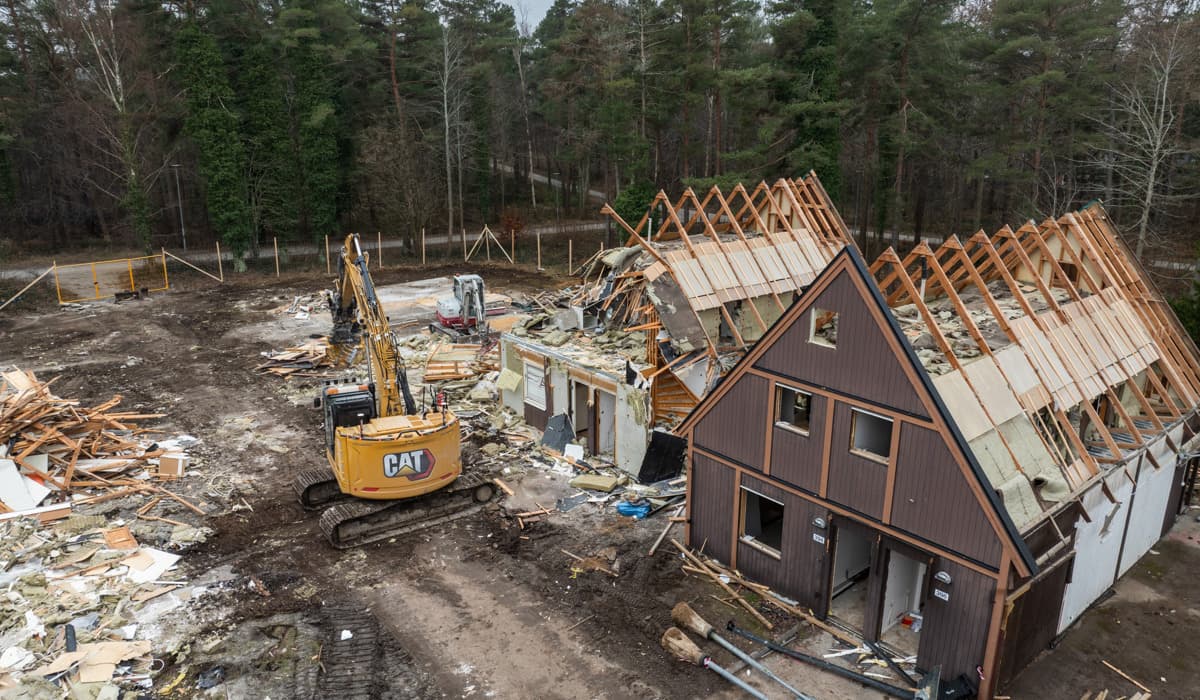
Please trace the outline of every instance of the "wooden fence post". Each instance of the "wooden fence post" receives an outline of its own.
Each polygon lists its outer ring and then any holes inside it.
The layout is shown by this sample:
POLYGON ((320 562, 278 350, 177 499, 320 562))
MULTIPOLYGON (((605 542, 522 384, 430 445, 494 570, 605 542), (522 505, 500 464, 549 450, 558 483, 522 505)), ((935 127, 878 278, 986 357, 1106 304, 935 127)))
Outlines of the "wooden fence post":
POLYGON ((573 274, 573 239, 568 239, 568 275, 573 274))
POLYGON ((515 229, 510 228, 510 257, 511 261, 515 264, 515 229))
POLYGON ((542 260, 541 251, 540 234, 540 230, 536 233, 537 241, 537 270, 542 272, 542 260))
POLYGON ((379 269, 382 270, 383 269, 382 248, 382 243, 381 232, 377 231, 377 253, 379 257, 379 269))
POLYGON ((276 275, 278 278, 280 275, 280 267, 277 241, 277 237, 273 237, 273 244, 276 275))
POLYGON ((219 243, 219 239, 216 243, 216 251, 218 267, 219 276, 223 284, 223 267, 221 251, 219 243))
POLYGON ((423 267, 426 263, 426 231, 425 227, 421 227, 421 263, 423 267))
POLYGON ((327 274, 331 274, 331 263, 330 259, 329 238, 326 233, 325 237, 325 248, 327 268, 327 274))

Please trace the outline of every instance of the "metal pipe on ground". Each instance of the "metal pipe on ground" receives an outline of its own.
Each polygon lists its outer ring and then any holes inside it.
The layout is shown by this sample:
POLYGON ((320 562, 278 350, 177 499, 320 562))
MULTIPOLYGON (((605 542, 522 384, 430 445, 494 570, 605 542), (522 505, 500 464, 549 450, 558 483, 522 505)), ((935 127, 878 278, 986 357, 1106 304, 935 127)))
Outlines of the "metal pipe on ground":
POLYGON ((660 642, 662 647, 677 658, 713 671, 751 696, 760 700, 769 700, 766 696, 712 661, 691 641, 683 631, 676 627, 670 627, 665 632, 660 642))
POLYGON ((716 633, 712 625, 708 623, 685 602, 680 602, 672 609, 672 619, 680 626, 716 643, 753 668, 785 689, 795 697, 801 700, 814 700, 810 697, 794 688, 767 668, 760 662, 716 633))
POLYGON ((762 644, 772 650, 795 660, 805 662, 827 671, 862 684, 885 693, 893 697, 910 700, 918 696, 914 691, 889 684, 840 666, 819 658, 778 645, 737 626, 734 622, 730 621, 726 625, 727 630, 752 641, 762 644))

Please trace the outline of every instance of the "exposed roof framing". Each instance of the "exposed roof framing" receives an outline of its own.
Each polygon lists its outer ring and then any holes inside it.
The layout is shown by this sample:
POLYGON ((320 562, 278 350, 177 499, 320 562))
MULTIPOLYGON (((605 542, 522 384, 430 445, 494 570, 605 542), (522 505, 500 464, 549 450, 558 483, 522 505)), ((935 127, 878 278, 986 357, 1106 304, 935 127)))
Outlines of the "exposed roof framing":
MULTIPOLYGON (((992 449, 1001 448, 1018 471, 1041 469, 1027 455, 1031 435, 1058 465, 1072 494, 1118 465, 1200 402, 1200 353, 1116 235, 1102 207, 1097 204, 1059 218, 1002 228, 990 237, 981 230, 964 242, 953 236, 935 250, 922 242, 902 259, 890 248, 869 267, 884 297, 913 341, 928 333, 923 362, 955 410, 970 439, 991 434, 992 449), (1017 416, 1015 406, 1026 416, 1030 430, 1000 427, 1017 416)), ((1024 474, 1034 484, 1034 472, 1024 474)))
POLYGON ((674 312, 657 314, 662 325, 685 352, 703 346, 712 357, 730 350, 745 350, 765 332, 791 301, 791 294, 809 284, 843 247, 854 244, 814 172, 799 180, 780 179, 771 185, 760 183, 751 190, 739 184, 726 193, 716 186, 701 195, 690 188, 673 200, 660 191, 638 223, 632 226, 606 205, 602 210, 628 233, 627 249, 640 250, 644 257, 625 258, 622 253, 596 259, 602 270, 596 285, 585 289, 578 303, 601 302, 617 324, 627 328, 645 324, 649 305, 672 306, 674 312), (677 317, 680 305, 694 314, 695 319, 677 317))

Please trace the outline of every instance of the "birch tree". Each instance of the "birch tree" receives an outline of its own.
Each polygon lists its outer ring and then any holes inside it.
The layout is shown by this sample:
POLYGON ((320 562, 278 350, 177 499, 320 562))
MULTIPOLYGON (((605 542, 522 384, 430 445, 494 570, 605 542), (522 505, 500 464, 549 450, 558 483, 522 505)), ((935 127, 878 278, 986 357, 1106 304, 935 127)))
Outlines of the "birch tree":
POLYGON ((1114 176, 1114 193, 1134 211, 1135 256, 1141 261, 1154 236, 1152 225, 1155 211, 1170 201, 1189 196, 1174 192, 1167 177, 1170 163, 1184 153, 1176 123, 1178 115, 1173 94, 1178 88, 1175 82, 1181 66, 1187 58, 1177 25, 1164 33, 1158 41, 1151 40, 1145 48, 1140 74, 1136 79, 1113 86, 1107 119, 1099 123, 1108 143, 1097 148, 1099 163, 1110 168, 1114 176))

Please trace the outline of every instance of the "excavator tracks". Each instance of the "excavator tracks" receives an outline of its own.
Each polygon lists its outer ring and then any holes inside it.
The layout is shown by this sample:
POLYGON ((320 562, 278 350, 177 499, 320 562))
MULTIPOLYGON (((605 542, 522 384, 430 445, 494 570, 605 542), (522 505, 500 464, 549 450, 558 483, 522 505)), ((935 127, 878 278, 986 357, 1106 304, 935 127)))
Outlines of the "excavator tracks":
POLYGON ((315 469, 306 470, 297 474, 293 481, 293 488, 302 505, 307 509, 313 509, 321 507, 338 498, 342 495, 335 475, 331 469, 326 467, 315 469))
POLYGON ((334 547, 345 549, 381 540, 405 535, 443 524, 478 512, 495 494, 495 488, 490 482, 490 474, 464 473, 454 483, 439 491, 418 498, 399 501, 377 501, 354 499, 332 505, 322 513, 319 522, 321 529, 334 547))
POLYGON ((377 623, 370 612, 347 605, 339 605, 326 610, 331 633, 322 650, 321 663, 323 671, 319 677, 317 698, 341 698, 345 700, 373 700, 376 669, 379 652, 377 623))

